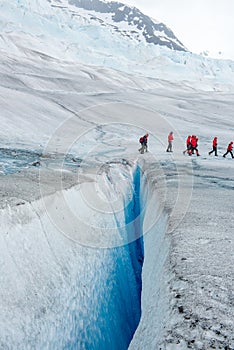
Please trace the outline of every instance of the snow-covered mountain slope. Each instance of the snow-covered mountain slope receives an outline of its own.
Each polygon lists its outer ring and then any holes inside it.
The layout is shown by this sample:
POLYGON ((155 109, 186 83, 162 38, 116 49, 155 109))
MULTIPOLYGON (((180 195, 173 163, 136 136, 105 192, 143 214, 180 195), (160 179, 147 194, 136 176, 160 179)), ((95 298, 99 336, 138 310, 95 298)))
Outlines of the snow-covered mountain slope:
POLYGON ((177 39, 172 31, 164 24, 154 20, 144 14, 135 7, 130 7, 122 3, 113 1, 91 0, 50 0, 53 6, 59 7, 64 10, 68 10, 72 17, 79 17, 90 24, 93 25, 97 24, 108 28, 111 32, 115 32, 119 33, 123 36, 139 42, 145 41, 156 45, 165 46, 171 49, 182 51, 186 51, 186 49, 182 43, 177 39), (87 10, 82 14, 81 9, 87 10))
MULTIPOLYGON (((233 89, 234 81, 234 62, 229 60, 215 60, 193 54, 189 52, 172 50, 164 46, 150 44, 143 40, 139 42, 121 34, 108 25, 103 25, 95 20, 93 21, 89 11, 63 1, 55 6, 46 0, 41 0, 32 3, 26 0, 22 0, 14 4, 7 2, 1 3, 0 22, 1 27, 0 48, 4 58, 4 53, 13 58, 20 57, 45 60, 55 60, 88 64, 96 66, 110 68, 137 75, 166 80, 183 82, 193 87, 209 90, 228 90, 233 89), (79 15, 73 15, 73 11, 78 11, 79 15)), ((111 17, 109 13, 107 18, 102 17, 108 24, 111 17)))

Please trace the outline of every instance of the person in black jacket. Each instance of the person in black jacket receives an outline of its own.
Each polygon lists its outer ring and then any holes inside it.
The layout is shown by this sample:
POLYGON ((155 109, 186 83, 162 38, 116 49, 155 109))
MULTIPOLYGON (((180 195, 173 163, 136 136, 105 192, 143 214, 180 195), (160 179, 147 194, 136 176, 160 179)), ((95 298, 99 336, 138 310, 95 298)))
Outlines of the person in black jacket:
POLYGON ((141 144, 141 149, 140 147, 139 151, 142 155, 144 152, 148 152, 148 136, 149 136, 147 132, 143 137, 141 137, 139 141, 141 144))

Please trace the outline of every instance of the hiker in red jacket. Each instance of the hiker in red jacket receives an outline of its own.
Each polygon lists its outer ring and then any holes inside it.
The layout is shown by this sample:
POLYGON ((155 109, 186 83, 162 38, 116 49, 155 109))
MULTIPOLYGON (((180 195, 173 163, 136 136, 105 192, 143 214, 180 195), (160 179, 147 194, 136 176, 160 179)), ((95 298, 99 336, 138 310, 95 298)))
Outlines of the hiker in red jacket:
POLYGON ((230 142, 227 148, 227 150, 225 154, 224 153, 223 157, 226 157, 227 154, 230 153, 233 159, 234 157, 234 156, 232 152, 233 148, 233 142, 230 142))
POLYGON ((174 140, 173 133, 172 131, 171 131, 168 136, 168 146, 166 152, 173 152, 172 149, 172 141, 174 140))
POLYGON ((193 152, 196 151, 196 155, 199 156, 200 156, 198 149, 197 150, 198 144, 198 137, 197 139, 196 135, 192 135, 191 140, 191 149, 189 150, 189 154, 190 156, 195 153, 193 152))
POLYGON ((187 148, 184 152, 183 150, 183 154, 188 153, 189 155, 189 151, 191 148, 191 138, 190 134, 187 138, 186 143, 187 148))
POLYGON ((210 155, 214 152, 215 152, 215 156, 219 156, 217 154, 217 137, 214 137, 213 142, 213 150, 209 152, 209 156, 210 155))

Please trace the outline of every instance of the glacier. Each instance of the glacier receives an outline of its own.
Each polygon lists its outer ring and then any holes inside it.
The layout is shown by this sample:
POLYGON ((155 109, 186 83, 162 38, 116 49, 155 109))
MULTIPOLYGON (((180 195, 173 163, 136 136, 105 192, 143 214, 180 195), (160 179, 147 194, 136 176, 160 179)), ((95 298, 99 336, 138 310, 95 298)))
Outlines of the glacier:
POLYGON ((233 266, 233 159, 221 157, 233 136, 233 61, 208 59, 188 52, 177 52, 144 44, 138 44, 90 24, 83 11, 81 18, 69 17, 67 9, 52 8, 49 2, 42 0, 35 2, 21 0, 14 3, 2 2, 0 14, 1 35, 0 84, 1 125, 0 132, 0 220, 1 224, 0 287, 0 349, 10 349, 144 349, 234 349, 233 266), (183 155, 186 137, 191 133, 198 135, 201 157, 187 157, 183 155), (138 153, 138 139, 144 132, 149 132, 149 153, 142 155, 138 153), (207 156, 214 135, 218 137, 218 158, 207 156), (167 135, 173 129, 175 138, 172 154, 166 153, 167 135))

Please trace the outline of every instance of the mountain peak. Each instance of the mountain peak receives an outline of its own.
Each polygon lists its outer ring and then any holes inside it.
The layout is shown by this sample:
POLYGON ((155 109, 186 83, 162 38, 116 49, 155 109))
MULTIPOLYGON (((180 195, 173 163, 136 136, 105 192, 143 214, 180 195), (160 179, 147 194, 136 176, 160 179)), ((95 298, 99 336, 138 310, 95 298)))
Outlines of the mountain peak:
POLYGON ((181 51, 188 51, 185 47, 176 37, 172 31, 164 24, 155 20, 144 14, 138 9, 135 7, 127 5, 121 2, 101 0, 50 0, 52 6, 69 8, 73 15, 79 15, 79 10, 82 9, 86 11, 90 21, 94 24, 94 22, 117 32, 124 36, 136 41, 156 45, 165 46, 171 49, 181 51))

